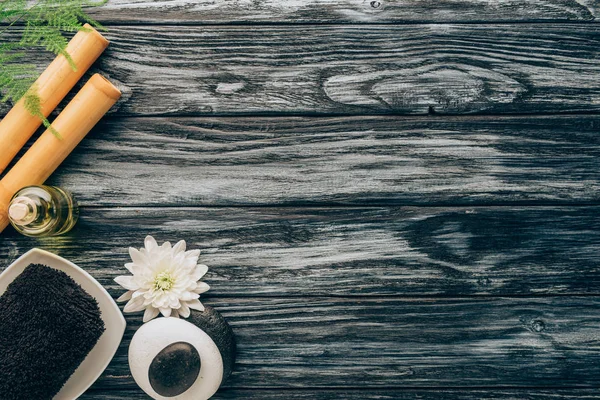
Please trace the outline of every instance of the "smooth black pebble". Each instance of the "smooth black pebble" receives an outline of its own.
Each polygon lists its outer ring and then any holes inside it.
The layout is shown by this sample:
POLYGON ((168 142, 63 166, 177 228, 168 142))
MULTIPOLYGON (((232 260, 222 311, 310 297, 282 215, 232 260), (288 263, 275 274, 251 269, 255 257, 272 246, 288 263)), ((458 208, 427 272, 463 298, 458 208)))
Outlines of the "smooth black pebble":
POLYGON ((149 368, 149 380, 151 385, 155 392, 164 397, 173 397, 181 394, 188 390, 195 382, 198 377, 200 371, 201 363, 200 355, 194 346, 186 342, 176 342, 162 349, 153 360, 149 368))
POLYGON ((222 383, 226 381, 231 374, 235 363, 236 353, 236 346, 235 337, 231 327, 219 312, 209 306, 205 306, 205 310, 201 312, 195 310, 191 310, 191 314, 187 321, 195 325, 209 335, 209 336, 216 344, 222 357, 223 363, 223 372, 222 383))

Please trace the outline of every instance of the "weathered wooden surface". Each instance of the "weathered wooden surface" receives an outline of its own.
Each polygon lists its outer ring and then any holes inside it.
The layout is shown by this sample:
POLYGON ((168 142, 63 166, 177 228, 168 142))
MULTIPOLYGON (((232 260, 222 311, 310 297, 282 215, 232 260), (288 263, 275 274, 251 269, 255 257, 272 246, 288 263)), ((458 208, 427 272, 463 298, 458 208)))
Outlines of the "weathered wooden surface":
POLYGON ((4 267, 32 247, 39 246, 72 260, 92 274, 116 296, 120 293, 112 278, 127 271, 122 266, 129 261, 127 246, 142 247, 144 236, 151 233, 160 241, 185 239, 191 247, 204 250, 200 260, 211 267, 206 279, 212 287, 211 296, 362 296, 483 295, 600 294, 600 207, 519 207, 478 207, 474 208, 405 208, 333 209, 329 208, 273 209, 215 208, 83 209, 80 223, 74 232, 57 239, 27 239, 11 231, 0 237, 0 267, 4 267))
MULTIPOLYGON (((254 27, 238 26, 112 26, 107 35, 113 42, 96 67, 119 84, 124 93, 117 113, 128 115, 323 114, 403 114, 542 113, 600 111, 600 65, 597 61, 600 44, 600 26, 593 24, 552 24, 444 25, 365 25, 303 26, 301 30, 279 25, 254 27)), ((42 68, 50 59, 35 58, 42 68)))
POLYGON ((91 14, 105 22, 136 23, 177 23, 186 22, 218 24, 231 23, 340 23, 344 22, 365 23, 422 22, 533 21, 554 21, 558 20, 593 21, 598 17, 599 7, 595 0, 416 0, 405 1, 401 0, 245 0, 232 1, 190 0, 152 1, 148 0, 110 0, 104 7, 90 10, 91 14))
MULTIPOLYGON (((92 72, 104 72, 123 89, 123 99, 50 181, 74 191, 85 206, 76 230, 59 238, 34 240, 6 231, 0 239, 0 270, 32 246, 42 247, 74 261, 94 275, 116 297, 122 292, 111 279, 124 272, 128 245, 140 246, 146 233, 164 241, 186 239, 191 247, 203 249, 202 261, 211 267, 206 279, 213 286, 204 301, 222 311, 233 326, 239 341, 239 360, 234 375, 215 399, 490 399, 600 399, 600 262, 600 62, 600 27, 594 23, 600 9, 597 0, 377 0, 307 0, 173 1, 112 0, 91 13, 110 26, 111 46, 92 72)), ((83 399, 146 399, 129 375, 125 350, 142 317, 133 315, 118 355, 103 376, 83 399)), ((51 58, 35 56, 41 69, 51 58)))
POLYGON ((125 85, 132 94, 121 106, 121 113, 140 115, 157 114, 303 113, 392 113, 425 114, 429 112, 462 114, 479 112, 500 113, 591 111, 600 111, 600 64, 596 61, 600 46, 600 28, 595 25, 518 25, 316 26, 307 26, 300 30, 283 26, 239 27, 112 27, 108 35, 114 42, 100 62, 100 68, 125 85))
MULTIPOLYGON (((410 400, 418 399, 423 400, 525 400, 579 400, 600 399, 600 394, 597 389, 546 390, 534 389, 495 389, 491 390, 445 389, 432 390, 418 389, 358 389, 350 390, 346 389, 330 390, 325 389, 317 390, 260 390, 222 389, 210 400, 231 400, 235 399, 258 400, 279 400, 283 398, 294 400, 410 400)), ((83 395, 80 400, 115 400, 128 399, 135 400, 148 399, 148 397, 138 391, 121 391, 113 392, 92 390, 83 395)))
MULTIPOLYGON (((235 371, 224 388, 339 388, 414 387, 429 388, 433 386, 474 387, 490 386, 551 387, 597 387, 600 374, 600 365, 597 361, 600 332, 600 299, 590 297, 450 299, 340 299, 300 296, 296 298, 237 298, 205 301, 223 313, 233 327, 238 342, 238 358, 235 371)), ((128 317, 128 328, 124 342, 105 374, 95 385, 97 390, 136 389, 127 365, 126 352, 130 338, 141 322, 141 315, 128 317)))
MULTIPOLYGON (((548 390, 532 389, 489 389, 485 390, 451 389, 428 390, 422 389, 375 389, 343 389, 329 390, 325 389, 309 390, 294 389, 282 391, 281 389, 267 390, 224 389, 218 392, 211 400, 231 400, 235 399, 256 400, 279 400, 283 398, 291 400, 337 400, 341 399, 350 400, 437 400, 441 399, 450 400, 578 400, 600 399, 600 394, 597 389, 574 389, 566 390, 552 389, 548 390)), ((149 398, 139 391, 115 391, 117 392, 91 390, 81 397, 81 400, 119 400, 123 399, 134 400, 148 399, 149 398)))
POLYGON ((156 118, 110 119, 84 141, 50 182, 71 189, 85 205, 118 205, 137 206, 160 205, 260 205, 343 204, 428 205, 594 203, 600 202, 600 117, 570 116, 571 117, 449 118, 356 117, 320 118, 156 118))

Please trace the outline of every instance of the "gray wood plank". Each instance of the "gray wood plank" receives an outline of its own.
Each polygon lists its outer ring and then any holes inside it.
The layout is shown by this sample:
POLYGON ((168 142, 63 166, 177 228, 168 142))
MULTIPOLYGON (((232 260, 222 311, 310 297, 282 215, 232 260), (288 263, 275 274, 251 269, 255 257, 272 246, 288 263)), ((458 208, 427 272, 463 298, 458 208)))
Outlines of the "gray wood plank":
POLYGON ((598 3, 593 0, 498 0, 493 2, 480 0, 413 0, 409 1, 391 0, 324 0, 261 0, 228 2, 224 1, 218 2, 206 0, 175 0, 158 2, 145 0, 111 0, 104 7, 90 10, 91 14, 104 22, 135 23, 145 22, 156 23, 258 23, 262 22, 295 23, 335 23, 344 22, 365 23, 422 22, 426 21, 445 22, 506 21, 554 21, 558 20, 593 21, 598 17, 598 3))
POLYGON ((202 249, 201 261, 211 267, 206 280, 212 287, 210 295, 217 298, 237 296, 362 296, 547 295, 600 294, 600 207, 479 207, 475 208, 371 208, 365 209, 223 208, 83 209, 80 223, 72 233, 58 238, 29 239, 8 230, 0 236, 0 267, 4 267, 32 247, 40 247, 64 256, 87 270, 116 296, 122 293, 112 279, 127 272, 122 265, 129 261, 128 246, 142 247, 144 236, 151 233, 160 241, 185 239, 190 247, 202 249))
POLYGON ((597 61, 600 44, 600 27, 561 25, 421 26, 335 27, 311 27, 295 30, 278 26, 249 28, 243 27, 160 27, 112 28, 108 36, 114 41, 108 57, 102 58, 100 66, 129 89, 133 95, 122 106, 122 112, 130 114, 297 113, 390 113, 425 114, 432 110, 438 113, 474 113, 600 111, 600 65, 597 61))
POLYGON ((304 118, 153 118, 111 119, 97 129, 81 145, 49 182, 73 190, 84 205, 178 205, 182 206, 205 205, 364 205, 429 205, 598 203, 600 199, 600 116, 480 118, 411 118, 372 117, 304 118))
MULTIPOLYGON (((595 112, 600 110, 600 65, 598 61, 600 25, 551 24, 445 25, 362 25, 304 26, 300 29, 292 29, 288 26, 186 26, 114 26, 107 34, 113 43, 97 64, 98 69, 120 84, 124 93, 118 112, 125 115, 290 114, 312 113, 317 114, 426 114, 432 112, 441 114, 595 112)), ((49 60, 36 55, 35 59, 40 67, 47 65, 49 60)))
MULTIPOLYGON (((280 388, 411 387, 430 388, 438 386, 473 387, 517 386, 522 387, 598 387, 600 371, 598 339, 600 335, 600 299, 591 297, 450 299, 346 299, 300 297, 294 299, 248 298, 243 297, 209 302, 222 312, 231 324, 238 340, 238 362, 227 388, 280 388)), ((95 385, 95 390, 136 389, 127 365, 126 352, 130 338, 139 325, 142 316, 128 317, 129 324, 125 339, 113 362, 95 385)))
MULTIPOLYGON (((435 390, 413 389, 372 389, 350 390, 346 389, 332 390, 284 390, 278 389, 266 390, 222 389, 210 400, 231 400, 235 399, 256 400, 279 400, 283 398, 291 400, 336 400, 340 399, 351 400, 407 400, 411 399, 428 400, 517 400, 551 400, 555 399, 566 400, 600 399, 600 394, 597 389, 574 389, 566 390, 552 389, 548 390, 532 389, 494 389, 490 390, 442 389, 435 390)), ((150 398, 139 390, 106 391, 91 390, 79 399, 84 400, 146 400, 150 398)))

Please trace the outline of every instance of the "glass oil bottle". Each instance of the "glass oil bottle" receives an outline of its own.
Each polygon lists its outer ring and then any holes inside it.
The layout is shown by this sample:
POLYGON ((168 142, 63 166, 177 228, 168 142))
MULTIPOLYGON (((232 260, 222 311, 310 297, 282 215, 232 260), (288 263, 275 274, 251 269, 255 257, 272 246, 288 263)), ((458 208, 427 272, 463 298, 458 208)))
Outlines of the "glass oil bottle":
POLYGON ((78 220, 79 212, 77 204, 70 193, 60 188, 51 186, 29 186, 22 189, 15 194, 10 203, 8 213, 11 224, 18 232, 26 236, 39 237, 55 236, 66 233, 72 229, 78 220))

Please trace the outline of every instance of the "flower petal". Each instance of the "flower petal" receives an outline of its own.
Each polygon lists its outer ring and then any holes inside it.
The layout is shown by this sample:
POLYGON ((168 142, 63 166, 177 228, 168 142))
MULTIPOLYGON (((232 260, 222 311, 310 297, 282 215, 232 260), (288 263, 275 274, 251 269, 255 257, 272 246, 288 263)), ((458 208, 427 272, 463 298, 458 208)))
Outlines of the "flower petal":
POLYGON ((140 311, 144 309, 143 301, 143 297, 139 297, 135 299, 131 299, 125 306, 123 311, 126 313, 131 313, 140 311))
POLYGON ((129 249, 129 253, 131 258, 134 263, 138 265, 143 266, 148 264, 148 260, 147 256, 143 254, 140 250, 130 247, 129 249))
POLYGON ((143 322, 145 323, 155 318, 159 314, 159 310, 153 307, 147 307, 145 313, 144 312, 143 322))
POLYGON ((161 307, 160 310, 160 311, 164 317, 170 317, 172 312, 172 309, 167 307, 165 308, 161 307))
POLYGON ((190 315, 190 310, 186 303, 182 302, 181 305, 180 309, 178 311, 181 317, 186 318, 188 318, 190 315))
POLYGON ((198 281, 197 286, 194 290, 195 293, 200 294, 207 292, 209 289, 210 291, 210 286, 204 282, 199 282, 198 281))
POLYGON ((147 285, 148 281, 148 278, 147 278, 142 275, 134 275, 133 277, 133 281, 140 289, 147 285))
POLYGON ((176 297, 172 298, 171 298, 169 303, 169 307, 173 309, 177 309, 180 308, 180 300, 176 297))
POLYGON ((118 302, 122 302, 127 301, 131 299, 134 292, 135 291, 127 291, 116 300, 118 302))
POLYGON ((134 277, 132 276, 119 276, 114 279, 114 281, 123 287, 128 290, 135 290, 139 289, 139 285, 134 281, 134 277))
POLYGON ((153 263, 153 267, 152 265, 153 271, 157 273, 170 269, 171 265, 172 258, 170 254, 165 252, 166 253, 161 253, 161 254, 153 263))
POLYGON ((178 269, 182 268, 181 267, 184 263, 186 259, 182 253, 177 253, 179 254, 174 255, 171 260, 171 264, 174 268, 178 269))
POLYGON ((133 270, 134 270, 135 263, 131 262, 132 263, 127 263, 126 262, 125 267, 130 273, 135 274, 133 270))
POLYGON ((183 273, 184 272, 188 276, 194 271, 197 264, 197 260, 189 259, 184 259, 179 265, 179 267, 183 273))
POLYGON ((206 274, 208 270, 208 266, 200 264, 198 265, 197 265, 191 277, 194 281, 198 281, 199 280, 206 274))
POLYGON ((185 252, 186 247, 186 243, 185 240, 180 240, 173 248, 173 253, 176 254, 181 252, 185 252))
POLYGON ((179 314, 177 310, 172 310, 171 315, 172 318, 179 318, 179 314))
POLYGON ((160 294, 154 298, 152 304, 154 307, 162 309, 163 308, 167 308, 168 304, 168 299, 164 294, 160 294))
POLYGON ((149 235, 145 237, 144 243, 146 250, 151 251, 157 248, 159 246, 158 245, 155 239, 150 235, 149 235))
POLYGON ((135 298, 133 299, 140 297, 140 296, 144 296, 146 292, 141 290, 138 290, 133 293, 132 298, 135 298))
POLYGON ((199 298, 200 297, 199 294, 190 292, 185 292, 181 297, 181 301, 191 301, 199 298))
POLYGON ((185 252, 185 257, 188 258, 198 258, 200 255, 201 251, 197 249, 196 250, 192 250, 188 251, 185 252))
POLYGON ((200 301, 196 299, 197 300, 194 300, 187 302, 187 306, 192 309, 203 312, 205 309, 201 302, 200 301))

